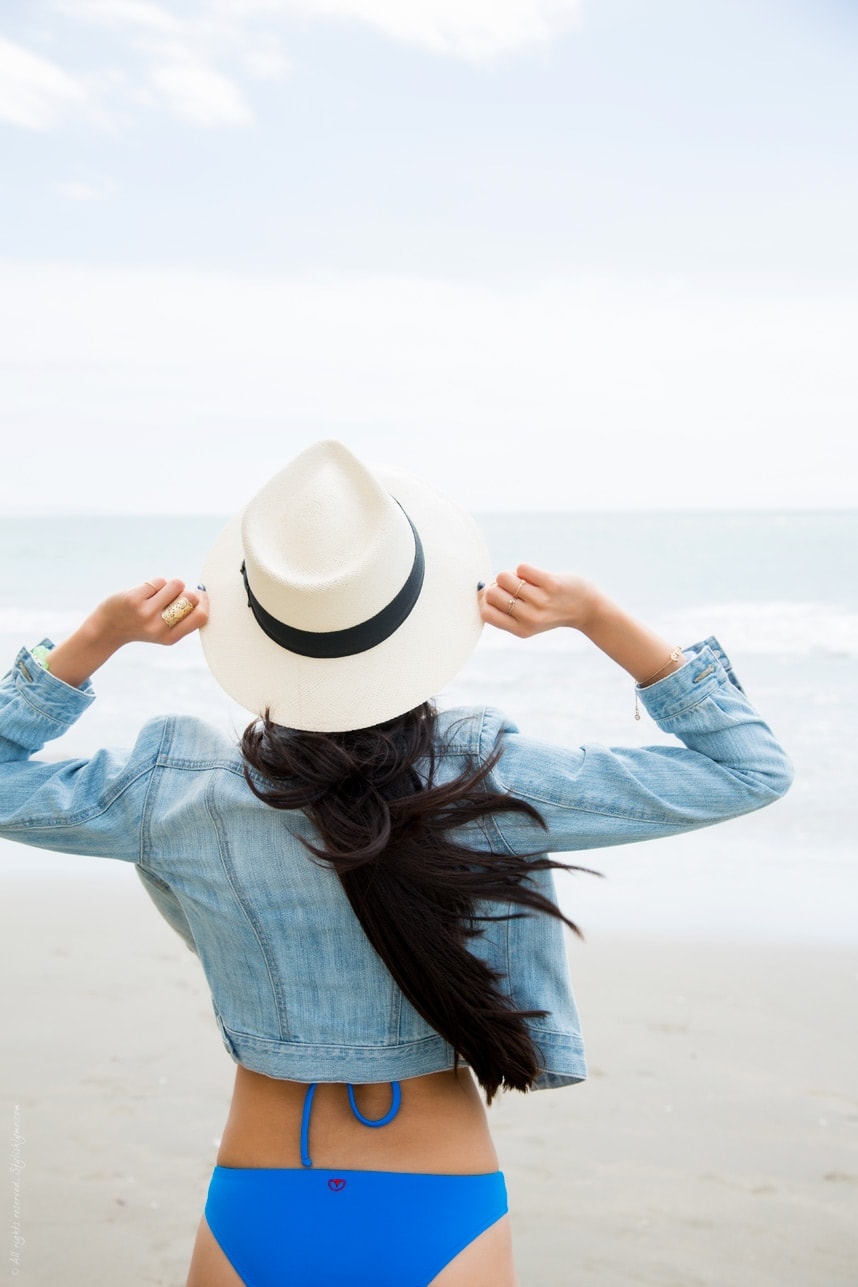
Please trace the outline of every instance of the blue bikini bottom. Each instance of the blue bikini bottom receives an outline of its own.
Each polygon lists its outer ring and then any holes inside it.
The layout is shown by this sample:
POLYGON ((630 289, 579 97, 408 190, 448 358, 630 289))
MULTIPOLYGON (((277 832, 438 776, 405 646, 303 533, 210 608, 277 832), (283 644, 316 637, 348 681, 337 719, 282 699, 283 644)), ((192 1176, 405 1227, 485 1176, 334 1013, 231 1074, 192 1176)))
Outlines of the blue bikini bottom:
POLYGON ((247 1287, 426 1287, 453 1258, 508 1211, 504 1174, 448 1175, 317 1169, 232 1169, 217 1166, 212 1177, 205 1212, 208 1228, 247 1287))
MULTIPOLYGON (((226 1256, 247 1287, 426 1287, 454 1257, 508 1212, 504 1174, 457 1175, 316 1169, 310 1157, 310 1120, 316 1084, 310 1084, 305 1095, 300 1137, 301 1168, 214 1168, 204 1215, 211 1231, 226 1256)), ((369 1128, 382 1128, 395 1118, 402 1102, 400 1084, 391 1082, 391 1108, 382 1118, 368 1119, 359 1111, 351 1084, 346 1089, 355 1118, 369 1128)))

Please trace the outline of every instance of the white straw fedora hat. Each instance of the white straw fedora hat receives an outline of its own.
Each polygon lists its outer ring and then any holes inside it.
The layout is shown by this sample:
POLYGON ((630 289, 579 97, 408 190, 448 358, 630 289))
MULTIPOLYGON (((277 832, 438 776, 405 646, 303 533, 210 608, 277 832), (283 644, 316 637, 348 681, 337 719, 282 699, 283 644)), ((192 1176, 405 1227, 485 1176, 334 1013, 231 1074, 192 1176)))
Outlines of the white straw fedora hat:
POLYGON ((489 579, 490 554, 473 518, 429 486, 406 473, 387 468, 369 470, 340 442, 325 440, 307 449, 275 476, 223 530, 209 553, 203 572, 211 613, 200 635, 208 666, 224 690, 245 709, 292 728, 325 732, 350 730, 384 722, 435 696, 461 667, 477 644, 482 625, 478 605, 478 581, 489 579))

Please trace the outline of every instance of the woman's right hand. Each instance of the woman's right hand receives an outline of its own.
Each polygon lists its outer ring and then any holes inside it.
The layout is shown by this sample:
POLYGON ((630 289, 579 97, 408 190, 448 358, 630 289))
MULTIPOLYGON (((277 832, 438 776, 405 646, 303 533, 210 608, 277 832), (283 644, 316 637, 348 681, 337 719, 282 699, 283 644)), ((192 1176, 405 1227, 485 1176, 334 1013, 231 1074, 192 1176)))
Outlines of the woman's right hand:
POLYGON ((645 686, 657 679, 662 679, 683 666, 686 660, 680 648, 659 636, 627 614, 601 592, 593 583, 574 575, 548 573, 528 564, 520 564, 514 572, 504 571, 480 593, 481 614, 485 622, 523 639, 557 627, 575 628, 584 634, 605 654, 630 674, 638 684, 645 686))
POLYGON ((602 597, 596 586, 583 578, 569 574, 553 574, 528 564, 521 564, 513 571, 504 571, 480 593, 481 616, 485 622, 521 638, 526 638, 559 627, 565 627, 585 630, 598 612, 602 597))

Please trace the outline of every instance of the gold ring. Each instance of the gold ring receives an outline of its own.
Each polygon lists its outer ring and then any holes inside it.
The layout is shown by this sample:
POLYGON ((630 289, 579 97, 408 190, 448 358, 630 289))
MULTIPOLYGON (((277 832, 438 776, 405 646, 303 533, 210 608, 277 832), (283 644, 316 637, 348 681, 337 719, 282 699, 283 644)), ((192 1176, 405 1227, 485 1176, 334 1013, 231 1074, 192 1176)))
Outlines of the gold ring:
POLYGON ((514 605, 516 601, 514 597, 510 599, 509 604, 507 610, 507 615, 512 615, 514 605))
POLYGON ((162 619, 167 625, 171 629, 188 616, 194 609, 194 604, 184 596, 180 596, 169 605, 161 614, 162 619))
POLYGON ((517 599, 520 595, 521 589, 526 583, 525 579, 521 579, 515 593, 514 597, 517 599))
POLYGON ((155 586, 151 581, 147 579, 144 583, 151 587, 155 593, 157 591, 158 587, 155 586))

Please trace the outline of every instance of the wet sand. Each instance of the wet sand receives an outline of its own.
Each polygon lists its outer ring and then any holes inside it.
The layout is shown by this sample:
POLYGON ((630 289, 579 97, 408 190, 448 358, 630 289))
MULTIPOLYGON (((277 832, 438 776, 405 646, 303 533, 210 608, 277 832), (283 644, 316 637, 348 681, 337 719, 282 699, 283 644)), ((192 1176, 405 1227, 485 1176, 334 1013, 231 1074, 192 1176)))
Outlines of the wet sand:
MULTIPOLYGON (((563 1091, 502 1098, 491 1114, 509 1188, 521 1287, 622 1287, 629 1283, 676 1287, 854 1287, 858 1276, 858 1043, 856 1034, 858 946, 596 935, 569 948, 588 1049, 591 1080, 563 1091)), ((54 864, 32 873, 0 872, 1 1103, 10 1165, 4 1168, 2 1272, 24 1287, 182 1287, 232 1082, 233 1066, 220 1043, 199 965, 153 910, 131 871, 118 866, 92 880, 57 876, 54 864)))

